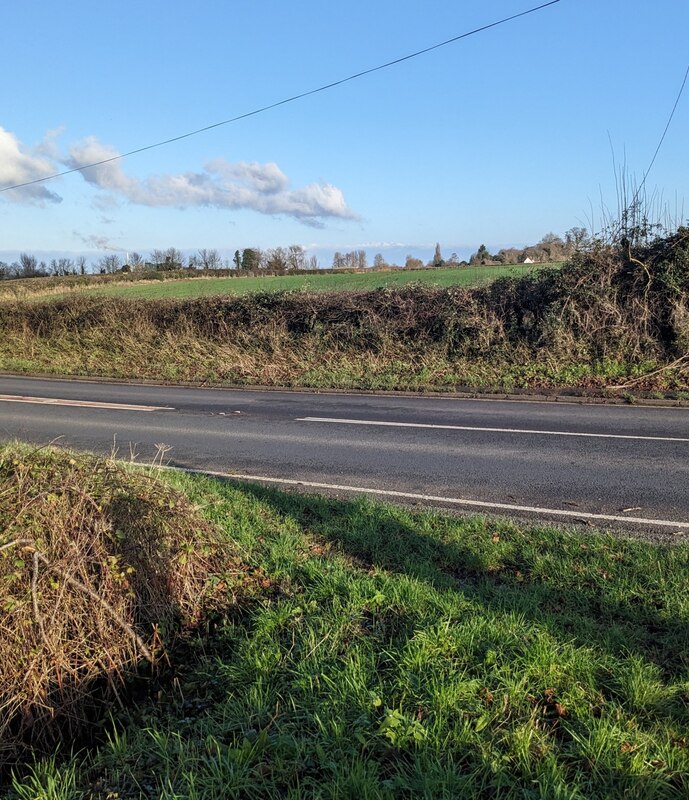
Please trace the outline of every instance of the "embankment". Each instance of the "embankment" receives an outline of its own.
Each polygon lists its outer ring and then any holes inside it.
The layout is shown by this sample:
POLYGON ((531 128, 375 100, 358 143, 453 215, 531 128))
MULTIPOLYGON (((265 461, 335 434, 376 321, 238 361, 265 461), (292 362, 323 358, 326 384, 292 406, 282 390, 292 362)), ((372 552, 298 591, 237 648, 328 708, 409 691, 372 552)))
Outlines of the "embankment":
POLYGON ((315 293, 294 292, 162 301, 80 296, 43 303, 7 303, 0 306, 0 371, 324 388, 451 390, 459 386, 507 389, 566 387, 686 391, 689 383, 689 228, 682 229, 645 247, 606 246, 578 255, 561 270, 546 270, 518 279, 500 279, 486 287, 442 289, 419 285, 366 292, 315 293))

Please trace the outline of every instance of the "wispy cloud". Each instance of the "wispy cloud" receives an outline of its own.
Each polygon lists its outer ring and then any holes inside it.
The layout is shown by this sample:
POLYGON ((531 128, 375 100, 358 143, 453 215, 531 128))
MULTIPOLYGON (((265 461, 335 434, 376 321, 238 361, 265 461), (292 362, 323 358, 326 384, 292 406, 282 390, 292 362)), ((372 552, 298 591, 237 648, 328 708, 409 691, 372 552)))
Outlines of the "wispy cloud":
MULTIPOLYGON (((56 171, 54 162, 46 152, 52 143, 49 134, 41 145, 31 148, 23 146, 15 135, 0 126, 0 187, 28 182, 51 174, 56 171)), ((14 202, 31 203, 42 205, 46 203, 59 203, 62 199, 59 195, 42 184, 35 184, 4 193, 4 197, 14 202)))
POLYGON ((61 161, 61 154, 57 140, 65 132, 65 127, 62 125, 49 130, 45 133, 43 141, 34 148, 36 154, 43 156, 55 162, 61 161))
POLYGON ((116 244, 109 238, 103 235, 91 234, 83 234, 77 230, 73 230, 72 235, 81 241, 87 246, 98 250, 118 252, 123 252, 124 248, 116 244))

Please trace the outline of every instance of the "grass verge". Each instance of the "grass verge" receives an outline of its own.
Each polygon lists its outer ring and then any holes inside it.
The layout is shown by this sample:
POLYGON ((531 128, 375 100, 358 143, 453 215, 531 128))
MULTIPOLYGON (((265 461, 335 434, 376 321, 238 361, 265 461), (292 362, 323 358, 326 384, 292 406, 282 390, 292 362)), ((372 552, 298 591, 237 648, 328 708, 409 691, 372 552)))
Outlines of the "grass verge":
POLYGON ((18 772, 5 797, 26 800, 70 800, 78 798, 484 798, 681 798, 689 793, 689 596, 689 546, 664 547, 604 535, 525 527, 509 522, 412 511, 359 499, 345 502, 167 472, 160 478, 182 492, 231 543, 248 570, 261 577, 216 628, 192 636, 175 680, 118 714, 100 747, 65 758, 40 760, 18 772))

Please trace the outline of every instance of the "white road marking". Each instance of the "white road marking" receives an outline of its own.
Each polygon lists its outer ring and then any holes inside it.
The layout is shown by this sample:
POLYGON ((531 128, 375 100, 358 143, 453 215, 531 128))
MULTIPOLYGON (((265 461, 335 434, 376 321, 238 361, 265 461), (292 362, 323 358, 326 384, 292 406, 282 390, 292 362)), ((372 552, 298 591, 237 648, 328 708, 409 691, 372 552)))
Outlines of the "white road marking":
POLYGON ((339 491, 368 494, 384 497, 389 497, 465 506, 493 510, 532 513, 553 516, 558 516, 580 520, 588 520, 604 522, 621 522, 689 530, 689 522, 603 514, 502 503, 397 491, 393 490, 323 483, 292 479, 244 474, 236 474, 190 468, 162 466, 162 469, 178 470, 189 473, 234 480, 247 481, 339 491))
POLYGON ((145 406, 141 405, 125 404, 80 400, 48 398, 24 396, 0 395, 0 402, 7 402, 64 406, 100 409, 134 411, 147 412, 175 410, 171 407, 145 406))
POLYGON ((561 431, 520 429, 453 425, 365 420, 338 418, 305 417, 296 419, 296 421, 342 424, 392 427, 433 429, 517 434, 531 434, 557 436, 620 439, 654 441, 683 442, 689 442, 689 438, 648 436, 561 431))

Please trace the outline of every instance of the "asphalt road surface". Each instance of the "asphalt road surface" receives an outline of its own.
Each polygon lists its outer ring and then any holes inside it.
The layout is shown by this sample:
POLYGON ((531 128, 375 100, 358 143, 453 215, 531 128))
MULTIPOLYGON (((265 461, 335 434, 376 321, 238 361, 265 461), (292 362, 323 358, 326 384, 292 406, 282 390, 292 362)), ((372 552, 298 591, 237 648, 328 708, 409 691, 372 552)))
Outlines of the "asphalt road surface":
POLYGON ((391 501, 590 525, 685 538, 689 533, 689 409, 394 396, 246 391, 0 377, 0 438, 63 445, 149 461, 162 451, 167 464, 340 495, 367 494, 391 501))

